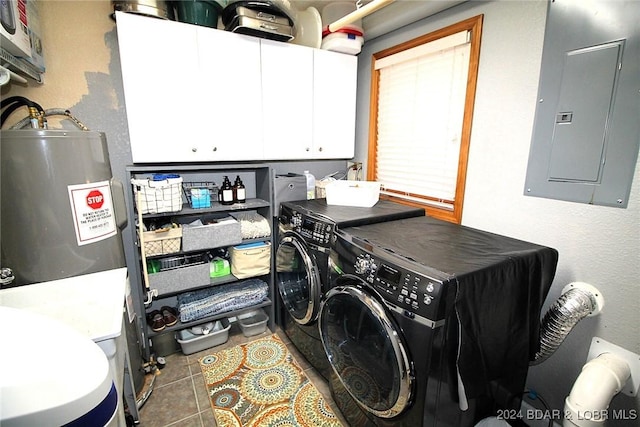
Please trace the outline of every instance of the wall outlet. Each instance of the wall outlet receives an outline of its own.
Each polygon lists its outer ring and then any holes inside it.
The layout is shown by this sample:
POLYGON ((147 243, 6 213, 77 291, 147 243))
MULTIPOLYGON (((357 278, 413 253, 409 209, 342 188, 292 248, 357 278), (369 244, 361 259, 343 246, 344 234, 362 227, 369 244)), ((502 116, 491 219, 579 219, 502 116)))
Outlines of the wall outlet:
POLYGON ((347 162, 347 174, 346 179, 349 180, 363 180, 362 171, 362 163, 360 162, 347 162))

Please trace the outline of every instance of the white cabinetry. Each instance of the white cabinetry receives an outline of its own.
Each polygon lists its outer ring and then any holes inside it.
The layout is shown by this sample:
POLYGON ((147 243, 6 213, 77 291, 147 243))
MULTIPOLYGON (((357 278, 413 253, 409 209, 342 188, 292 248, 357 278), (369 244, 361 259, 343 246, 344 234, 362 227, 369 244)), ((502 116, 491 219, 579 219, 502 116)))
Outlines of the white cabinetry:
MULTIPOLYGON (((161 162, 170 160, 176 162, 193 161, 196 153, 192 151, 194 144, 199 142, 202 126, 196 119, 200 114, 196 101, 198 94, 198 80, 195 76, 198 66, 197 43, 195 27, 157 19, 146 19, 131 14, 117 13, 118 25, 118 32, 125 99, 132 155, 134 162, 161 162)), ((210 129, 206 134, 213 135, 210 129)))
POLYGON ((216 161, 251 160, 263 160, 262 130, 261 82, 260 39, 196 26, 197 34, 199 69, 199 86, 194 95, 199 98, 200 111, 194 113, 198 118, 197 122, 202 136, 206 141, 205 152, 199 156, 199 161, 211 160, 216 161))
POLYGON ((262 89, 264 154, 266 159, 297 159, 310 158, 312 153, 313 85, 313 50, 297 45, 266 40, 262 40, 262 89))
POLYGON ((265 159, 279 160, 284 159, 324 159, 353 158, 355 143, 355 121, 357 70, 357 57, 323 50, 263 40, 261 44, 262 60, 263 104, 265 159))
POLYGON ((261 160, 332 159, 353 157, 354 148, 357 57, 242 35, 199 26, 117 12, 116 17, 132 158, 134 163, 158 163, 261 160))
POLYGON ((350 158, 354 157, 355 141, 356 95, 357 77, 357 58, 354 56, 315 49, 314 53, 313 110, 313 134, 314 158, 322 159, 341 158, 350 158))

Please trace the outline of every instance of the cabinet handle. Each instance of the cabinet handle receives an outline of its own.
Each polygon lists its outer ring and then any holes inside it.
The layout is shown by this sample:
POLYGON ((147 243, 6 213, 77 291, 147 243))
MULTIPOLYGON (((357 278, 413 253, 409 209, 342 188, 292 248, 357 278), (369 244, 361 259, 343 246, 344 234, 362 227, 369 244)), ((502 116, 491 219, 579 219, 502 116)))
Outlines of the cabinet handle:
POLYGON ((309 146, 308 148, 307 146, 306 151, 309 152, 310 150, 309 146))
POLYGON ((273 25, 270 25, 262 23, 258 26, 260 26, 260 28, 272 31, 277 31, 278 29, 279 28, 273 25))
POLYGON ((194 147, 190 150, 195 153, 196 151, 197 153, 197 148, 194 147))
POLYGON ((319 151, 322 152, 323 150, 322 146, 321 148, 320 146, 319 151))
POLYGON ((217 151, 217 147, 213 147, 213 151, 216 152, 217 151))

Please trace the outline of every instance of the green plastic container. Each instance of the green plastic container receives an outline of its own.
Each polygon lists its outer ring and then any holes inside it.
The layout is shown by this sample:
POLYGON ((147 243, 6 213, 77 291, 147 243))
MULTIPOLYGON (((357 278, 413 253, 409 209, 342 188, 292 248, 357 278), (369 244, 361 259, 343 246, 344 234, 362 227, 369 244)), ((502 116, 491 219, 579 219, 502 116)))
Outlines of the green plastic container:
POLYGON ((218 24, 218 17, 223 7, 218 2, 214 1, 188 0, 181 0, 179 1, 174 1, 173 3, 175 7, 177 21, 198 25, 217 28, 218 24))

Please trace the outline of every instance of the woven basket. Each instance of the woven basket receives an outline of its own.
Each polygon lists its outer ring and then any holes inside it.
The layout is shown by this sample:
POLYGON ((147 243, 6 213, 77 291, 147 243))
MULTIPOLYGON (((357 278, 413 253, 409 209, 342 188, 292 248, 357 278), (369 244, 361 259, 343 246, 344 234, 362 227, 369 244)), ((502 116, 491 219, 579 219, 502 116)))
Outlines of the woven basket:
POLYGON ((161 230, 144 232, 144 246, 146 255, 151 256, 169 254, 179 252, 181 247, 182 229, 180 228, 170 228, 161 230))

